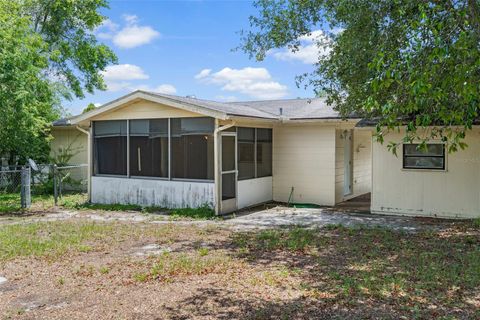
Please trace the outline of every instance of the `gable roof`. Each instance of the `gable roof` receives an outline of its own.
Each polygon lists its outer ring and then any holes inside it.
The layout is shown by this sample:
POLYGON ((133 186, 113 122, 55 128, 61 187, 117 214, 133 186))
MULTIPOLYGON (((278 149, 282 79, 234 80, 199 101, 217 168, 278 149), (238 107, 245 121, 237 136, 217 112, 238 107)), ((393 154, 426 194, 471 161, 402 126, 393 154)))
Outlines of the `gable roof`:
POLYGON ((232 102, 220 102, 189 97, 184 97, 169 95, 138 90, 105 104, 98 108, 82 114, 66 119, 61 119, 54 122, 53 126, 66 126, 76 124, 90 119, 106 112, 111 111, 142 99, 163 104, 177 108, 225 120, 234 117, 241 117, 262 119, 274 121, 284 120, 331 119, 341 119, 341 115, 325 102, 325 99, 320 98, 304 99, 293 99, 258 101, 232 102))

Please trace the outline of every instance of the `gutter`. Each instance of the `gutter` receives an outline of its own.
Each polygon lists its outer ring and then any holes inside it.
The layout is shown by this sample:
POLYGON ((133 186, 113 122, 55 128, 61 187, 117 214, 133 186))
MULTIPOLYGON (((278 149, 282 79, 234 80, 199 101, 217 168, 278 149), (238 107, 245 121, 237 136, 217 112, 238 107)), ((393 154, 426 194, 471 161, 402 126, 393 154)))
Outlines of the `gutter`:
POLYGON ((77 126, 74 127, 81 132, 87 135, 87 162, 88 166, 87 169, 88 173, 87 180, 87 188, 88 202, 92 201, 91 200, 91 180, 92 172, 91 168, 92 152, 91 144, 92 146, 91 137, 91 132, 84 129, 77 125, 77 126))

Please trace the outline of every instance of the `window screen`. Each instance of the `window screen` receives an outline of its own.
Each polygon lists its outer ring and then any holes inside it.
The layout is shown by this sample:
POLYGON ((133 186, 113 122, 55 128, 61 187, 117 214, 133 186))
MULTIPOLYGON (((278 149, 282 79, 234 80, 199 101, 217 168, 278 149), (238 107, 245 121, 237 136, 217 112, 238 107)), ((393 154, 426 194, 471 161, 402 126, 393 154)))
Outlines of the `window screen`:
POLYGON ((94 122, 94 173, 97 174, 120 175, 127 175, 127 121, 100 121, 98 122, 94 122))
POLYGON ((238 128, 237 132, 238 146, 238 180, 250 179, 255 178, 255 128, 238 128))
POLYGON ((214 118, 177 118, 171 120, 171 145, 172 154, 171 158, 172 164, 172 178, 178 178, 191 179, 214 180, 214 143, 213 139, 214 123, 214 118))
POLYGON ((239 180, 249 179, 270 176, 272 175, 272 129, 254 128, 242 128, 240 126, 237 130, 238 148, 238 176, 239 180))
POLYGON ((445 168, 445 144, 427 144, 425 149, 420 149, 418 144, 403 144, 403 168, 408 169, 421 169, 444 170, 445 168))
POLYGON ((272 129, 262 129, 258 128, 257 131, 257 173, 257 177, 264 177, 272 175, 272 129))
POLYGON ((168 119, 157 119, 153 120, 130 120, 130 176, 136 176, 159 177, 168 177, 168 119))

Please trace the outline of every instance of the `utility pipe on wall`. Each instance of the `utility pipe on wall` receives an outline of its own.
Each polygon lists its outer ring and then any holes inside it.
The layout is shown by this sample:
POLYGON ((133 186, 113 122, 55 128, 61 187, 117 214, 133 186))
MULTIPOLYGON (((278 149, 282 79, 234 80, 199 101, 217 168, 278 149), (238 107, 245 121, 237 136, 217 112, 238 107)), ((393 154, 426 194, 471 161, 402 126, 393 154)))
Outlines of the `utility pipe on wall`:
POLYGON ((83 133, 87 135, 87 160, 88 164, 87 171, 88 169, 87 186, 87 192, 88 200, 90 203, 91 199, 91 178, 92 174, 91 165, 92 162, 91 147, 92 144, 90 131, 88 131, 84 129, 79 126, 76 126, 76 129, 83 133))

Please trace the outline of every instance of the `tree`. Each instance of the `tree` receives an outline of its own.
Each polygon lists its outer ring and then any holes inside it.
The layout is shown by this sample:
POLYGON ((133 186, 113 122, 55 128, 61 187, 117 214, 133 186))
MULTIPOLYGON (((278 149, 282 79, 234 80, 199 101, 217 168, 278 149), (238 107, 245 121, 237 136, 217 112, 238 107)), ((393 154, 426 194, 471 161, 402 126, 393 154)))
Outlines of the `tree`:
POLYGON ((55 103, 55 97, 51 89, 49 81, 43 78, 41 73, 48 65, 48 59, 38 51, 46 48, 45 44, 39 35, 31 33, 28 19, 21 17, 18 6, 6 0, 0 0, 0 7, 0 139, 0 155, 9 157, 9 163, 14 163, 17 157, 24 158, 46 154, 45 159, 48 154, 47 133, 46 129, 49 125, 58 115, 58 110, 52 107, 55 103))
POLYGON ((17 158, 22 163, 30 157, 38 161, 47 161, 49 153, 48 142, 50 138, 49 129, 52 121, 61 115, 61 98, 84 97, 84 91, 93 93, 95 89, 105 89, 101 71, 109 64, 117 62, 114 54, 106 45, 98 44, 93 34, 94 29, 105 19, 98 13, 99 9, 106 6, 106 2, 101 0, 66 1, 62 0, 0 0, 0 156, 9 158, 9 163, 14 163, 17 158))
POLYGON ((84 97, 84 92, 93 93, 95 89, 105 89, 103 78, 99 72, 112 63, 116 63, 117 59, 113 51, 103 44, 98 43, 93 32, 106 18, 99 13, 99 9, 108 7, 107 0, 25 0, 23 8, 30 18, 33 31, 41 35, 47 45, 47 54, 49 59, 48 74, 64 85, 78 97, 84 97))
MULTIPOLYGON (((448 143, 450 152, 466 146, 464 139, 466 132, 479 120, 480 78, 480 0, 311 0, 257 0, 254 4, 260 11, 259 15, 250 17, 251 30, 242 34, 241 48, 257 60, 263 60, 271 49, 285 47, 296 52, 300 47, 300 37, 318 29, 323 31, 324 37, 318 38, 319 56, 313 73, 299 75, 298 82, 313 87, 316 92, 326 91, 329 103, 334 104, 344 117, 352 113, 377 121, 376 137, 381 143, 388 132, 406 126, 403 142, 422 141, 423 146, 429 139, 441 139, 448 143), (328 54, 320 54, 320 48, 328 46, 328 54)), ((400 141, 391 141, 388 145, 394 152, 400 141)))
POLYGON ((92 110, 96 109, 96 107, 93 103, 89 103, 87 107, 82 111, 82 114, 86 113, 92 110))

